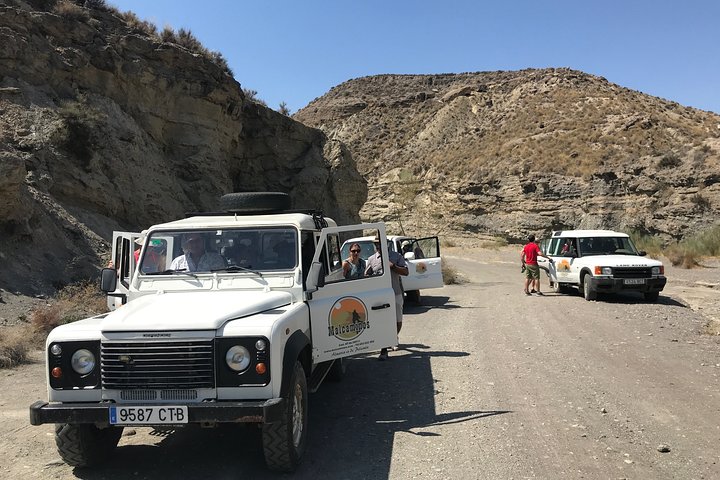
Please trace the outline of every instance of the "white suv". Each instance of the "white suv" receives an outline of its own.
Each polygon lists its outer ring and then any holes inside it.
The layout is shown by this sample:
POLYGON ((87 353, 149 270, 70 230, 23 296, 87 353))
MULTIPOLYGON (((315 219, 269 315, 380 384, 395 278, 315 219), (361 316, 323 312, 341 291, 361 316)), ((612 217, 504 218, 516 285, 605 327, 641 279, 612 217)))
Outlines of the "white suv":
MULTIPOLYGON (((115 232, 113 243, 114 268, 103 269, 101 283, 114 311, 61 326, 49 333, 45 349, 48 401, 38 401, 29 408, 32 425, 55 423, 55 439, 60 456, 71 466, 85 467, 102 463, 117 445, 124 426, 177 428, 189 425, 215 426, 224 423, 259 423, 266 463, 273 470, 292 471, 298 466, 307 444, 308 394, 318 388, 325 377, 339 379, 344 373, 343 357, 364 354, 397 344, 395 298, 388 268, 382 276, 345 280, 339 239, 371 233, 385 239, 385 226, 381 223, 337 227, 333 221, 316 212, 286 212, 290 200, 268 191, 224 196, 225 212, 198 215, 148 228, 136 258, 137 233, 115 232)), ((383 244, 382 259, 387 262, 389 249, 383 244)))
POLYGON ((587 301, 596 299, 598 293, 611 293, 623 291, 633 291, 642 293, 645 299, 652 302, 657 300, 666 283, 663 265, 660 261, 643 257, 647 254, 643 251, 638 251, 627 234, 606 230, 570 230, 553 232, 551 237, 542 241, 540 247, 545 256, 538 257, 538 265, 549 274, 552 290, 559 293, 566 291, 568 287, 577 287, 587 301))
MULTIPOLYGON (((439 288, 443 286, 442 267, 438 237, 417 238, 405 236, 389 235, 387 239, 388 249, 403 254, 409 268, 409 275, 401 277, 402 285, 408 299, 416 303, 420 303, 420 289, 439 288)), ((355 243, 359 244, 361 248, 360 257, 366 260, 375 253, 373 241, 374 236, 364 236, 350 239, 344 242, 341 248, 342 259, 348 258, 350 246, 355 243)))

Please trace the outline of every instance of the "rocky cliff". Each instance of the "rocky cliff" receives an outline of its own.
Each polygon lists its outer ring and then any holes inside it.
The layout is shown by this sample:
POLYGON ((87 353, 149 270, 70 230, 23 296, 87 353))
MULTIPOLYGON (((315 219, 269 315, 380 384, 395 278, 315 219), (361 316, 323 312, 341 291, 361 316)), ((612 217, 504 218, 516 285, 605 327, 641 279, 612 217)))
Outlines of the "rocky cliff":
POLYGON ((572 228, 614 228, 656 234, 669 241, 702 229, 720 220, 720 116, 623 88, 601 78, 567 69, 433 75, 385 75, 355 79, 339 85, 298 112, 294 117, 347 144, 369 185, 369 200, 360 212, 364 220, 385 219, 413 234, 444 232, 476 239, 478 234, 504 237, 511 240, 524 238, 527 233, 572 228))
POLYGON ((239 84, 224 70, 204 56, 131 27, 117 13, 107 9, 84 9, 78 14, 59 13, 53 2, 0 1, 0 263, 0 289, 42 294, 74 281, 95 276, 107 257, 112 230, 138 230, 156 222, 174 220, 189 212, 217 210, 219 195, 235 191, 288 191, 296 208, 318 208, 341 223, 355 222, 367 196, 367 187, 347 149, 339 141, 245 98, 239 84))

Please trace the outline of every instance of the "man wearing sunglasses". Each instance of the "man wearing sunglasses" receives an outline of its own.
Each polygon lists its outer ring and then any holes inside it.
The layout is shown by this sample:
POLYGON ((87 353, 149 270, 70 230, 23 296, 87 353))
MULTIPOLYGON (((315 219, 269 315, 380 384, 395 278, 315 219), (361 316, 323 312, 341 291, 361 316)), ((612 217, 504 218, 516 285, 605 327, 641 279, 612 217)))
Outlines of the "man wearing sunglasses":
MULTIPOLYGON (((389 268, 391 275, 391 280, 396 302, 396 314, 397 332, 400 332, 402 325, 403 307, 404 301, 402 284, 399 276, 406 276, 410 273, 403 256, 392 250, 388 250, 389 256, 389 268)), ((374 242, 376 253, 368 258, 365 273, 366 276, 375 275, 382 275, 384 272, 381 253, 381 245, 380 238, 376 236, 374 242)), ((383 348, 380 353, 379 360, 385 360, 389 357, 387 348, 383 348)))

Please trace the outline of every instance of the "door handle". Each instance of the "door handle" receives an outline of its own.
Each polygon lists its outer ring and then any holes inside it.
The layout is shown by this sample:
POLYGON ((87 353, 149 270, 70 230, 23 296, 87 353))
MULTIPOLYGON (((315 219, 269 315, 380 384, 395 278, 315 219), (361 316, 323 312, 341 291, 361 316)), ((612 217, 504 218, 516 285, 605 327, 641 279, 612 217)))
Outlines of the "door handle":
POLYGON ((373 306, 372 305, 371 310, 378 310, 388 308, 391 306, 389 305, 391 304, 387 303, 379 306, 373 306))

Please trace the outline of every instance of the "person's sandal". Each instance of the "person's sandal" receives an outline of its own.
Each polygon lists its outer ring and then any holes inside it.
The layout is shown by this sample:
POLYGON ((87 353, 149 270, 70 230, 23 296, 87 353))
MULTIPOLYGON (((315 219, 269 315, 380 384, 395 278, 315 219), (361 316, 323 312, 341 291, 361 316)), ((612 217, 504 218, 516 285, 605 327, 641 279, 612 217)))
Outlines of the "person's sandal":
POLYGON ((530 292, 526 291, 524 291, 525 295, 530 296, 531 294, 530 292))

